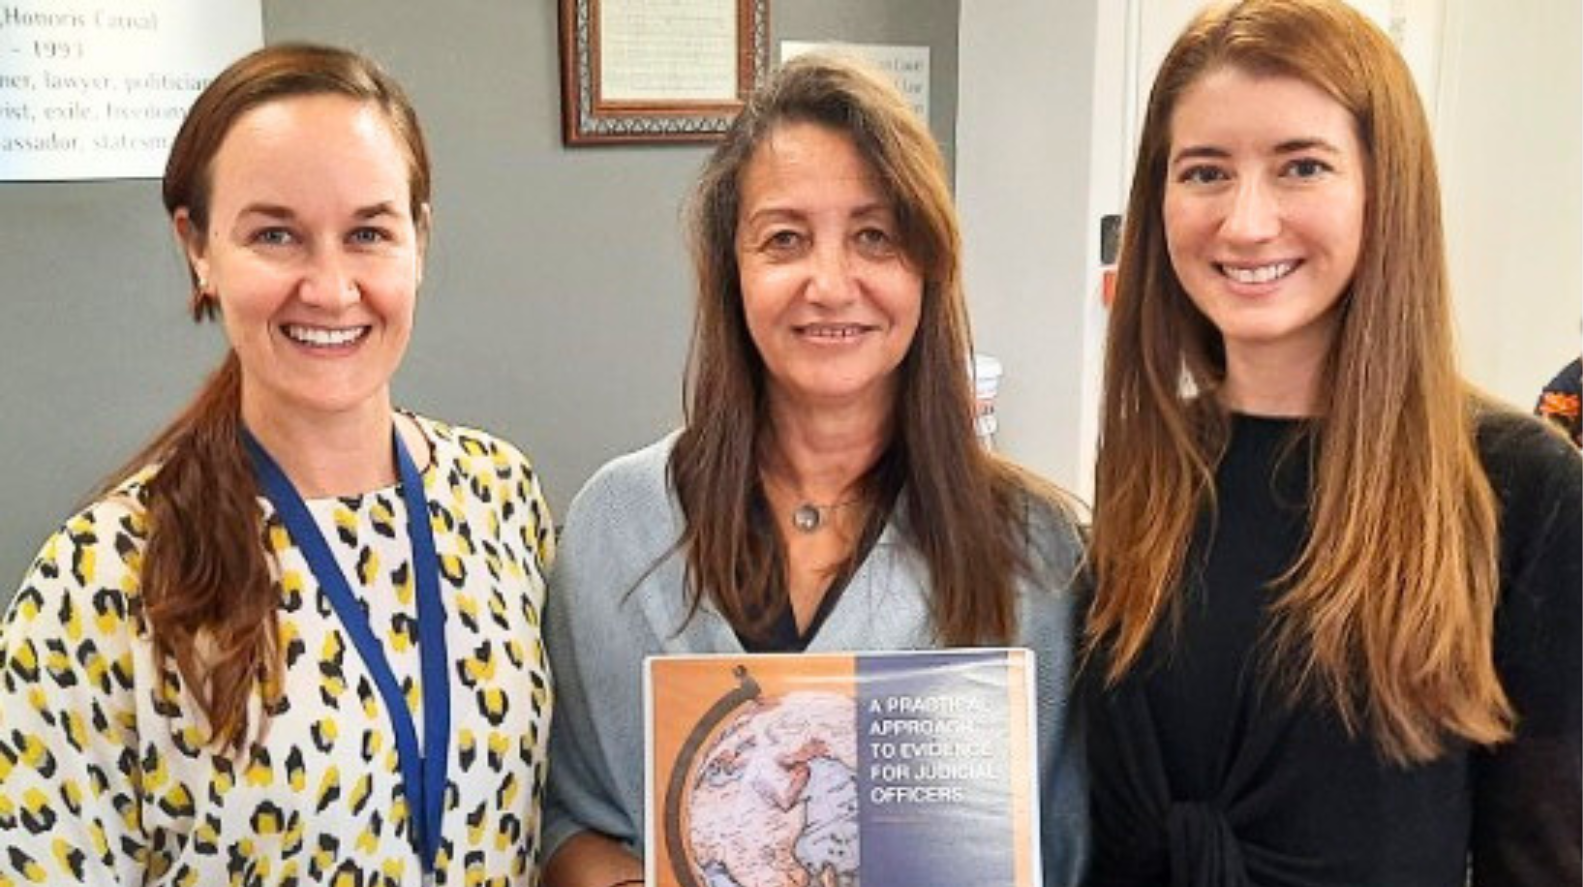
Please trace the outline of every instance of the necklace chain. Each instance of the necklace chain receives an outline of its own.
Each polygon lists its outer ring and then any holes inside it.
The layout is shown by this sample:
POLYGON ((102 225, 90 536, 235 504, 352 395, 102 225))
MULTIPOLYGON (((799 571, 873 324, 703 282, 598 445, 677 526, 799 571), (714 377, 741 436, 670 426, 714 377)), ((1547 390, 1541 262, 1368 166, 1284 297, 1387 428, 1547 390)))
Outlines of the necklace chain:
MULTIPOLYGON (((793 528, 804 534, 813 534, 828 524, 833 513, 838 510, 860 504, 866 500, 860 495, 852 498, 830 503, 820 503, 805 499, 791 509, 790 520, 793 528)), ((766 488, 772 484, 786 492, 795 494, 783 480, 766 472, 763 478, 766 488)))

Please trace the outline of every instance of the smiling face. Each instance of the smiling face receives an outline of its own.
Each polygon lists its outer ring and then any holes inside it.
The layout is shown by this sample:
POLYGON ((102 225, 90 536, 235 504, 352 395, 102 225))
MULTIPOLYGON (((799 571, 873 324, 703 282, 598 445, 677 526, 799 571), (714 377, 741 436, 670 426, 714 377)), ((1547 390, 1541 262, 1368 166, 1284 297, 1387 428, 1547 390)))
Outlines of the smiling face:
POLYGON ((821 125, 796 121, 780 126, 762 143, 744 169, 735 247, 748 329, 767 370, 771 405, 831 410, 860 405, 888 417, 894 402, 897 372, 919 325, 924 280, 903 254, 895 211, 872 169, 846 134, 821 125))
POLYGON ((1231 66, 1210 72, 1183 92, 1171 119, 1171 140, 1163 212, 1164 225, 1173 269, 1193 303, 1219 331, 1225 343, 1228 389, 1264 383, 1257 375, 1296 374, 1311 391, 1337 329, 1337 305, 1350 284, 1360 255, 1365 203, 1365 156, 1349 111, 1325 93, 1304 81, 1284 76, 1254 76, 1231 66))
POLYGON ((206 229, 198 232, 185 208, 174 213, 175 225, 196 274, 219 305, 226 334, 242 365, 242 415, 250 427, 368 411, 370 415, 389 415, 389 382, 409 342, 422 261, 423 236, 409 206, 410 157, 378 107, 338 95, 285 98, 258 107, 240 116, 225 137, 210 167, 211 195, 206 229))

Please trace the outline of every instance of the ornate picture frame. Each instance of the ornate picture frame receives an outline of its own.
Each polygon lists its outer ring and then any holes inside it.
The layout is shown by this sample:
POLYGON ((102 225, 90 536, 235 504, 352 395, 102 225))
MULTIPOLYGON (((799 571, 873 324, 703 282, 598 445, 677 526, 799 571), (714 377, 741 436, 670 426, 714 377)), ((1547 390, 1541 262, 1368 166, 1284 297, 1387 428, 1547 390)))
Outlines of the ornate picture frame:
POLYGON ((646 143, 695 143, 715 141, 724 133, 769 65, 768 0, 559 0, 563 141, 568 146, 646 143))

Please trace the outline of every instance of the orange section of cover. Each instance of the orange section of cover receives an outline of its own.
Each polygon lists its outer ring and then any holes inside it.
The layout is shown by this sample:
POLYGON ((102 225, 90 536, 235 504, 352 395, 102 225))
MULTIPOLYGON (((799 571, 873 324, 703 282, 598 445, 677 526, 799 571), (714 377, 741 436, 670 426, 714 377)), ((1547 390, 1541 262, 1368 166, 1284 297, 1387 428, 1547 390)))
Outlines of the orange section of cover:
MULTIPOLYGON (((1030 746, 1031 730, 1027 688, 1031 679, 1027 653, 1022 650, 1008 650, 1007 655, 1008 725, 1008 761, 1023 762, 1027 766, 1036 767, 1037 756, 1030 746)), ((1016 883, 1031 887, 1035 883, 1031 850, 1039 837, 1028 833, 1033 820, 1031 788, 1032 780, 1014 777, 1011 781, 1014 831, 1014 877, 1016 883)))
MULTIPOLYGON (((793 691, 812 689, 844 692, 855 697, 855 656, 804 654, 799 655, 738 657, 726 656, 681 660, 656 659, 651 662, 652 710, 656 713, 653 728, 653 760, 657 763, 649 776, 651 796, 662 799, 671 776, 671 769, 690 733, 716 701, 739 686, 733 668, 750 662, 752 675, 766 696, 782 696, 793 691)), ((656 857, 657 887, 672 887, 676 884, 668 851, 662 839, 646 849, 656 857)))

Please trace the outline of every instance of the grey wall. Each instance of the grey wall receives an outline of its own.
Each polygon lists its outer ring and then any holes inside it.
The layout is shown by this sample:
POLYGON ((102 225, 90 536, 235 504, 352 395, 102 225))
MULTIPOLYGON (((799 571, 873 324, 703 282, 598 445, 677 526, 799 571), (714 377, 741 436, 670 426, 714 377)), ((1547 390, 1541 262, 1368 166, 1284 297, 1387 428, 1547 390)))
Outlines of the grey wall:
MULTIPOLYGON (((380 58, 409 89, 425 124, 435 164, 435 229, 413 345, 396 383, 397 402, 433 416, 489 428, 524 446, 537 464, 558 511, 599 463, 654 439, 680 419, 680 384, 691 312, 690 278, 677 225, 679 205, 707 149, 665 146, 565 150, 560 146, 556 6, 551 0, 462 0, 445 4, 406 0, 263 0, 266 40, 307 39, 348 44, 380 58)), ((55 184, 0 184, 0 273, 7 302, 0 323, 0 452, 9 453, 0 480, 0 602, 7 598, 47 533, 185 402, 222 351, 218 327, 195 327, 184 318, 185 272, 168 235, 154 180, 55 184)), ((771 17, 773 38, 927 45, 932 48, 932 125, 949 153, 954 136, 958 0, 774 0, 771 17)))

